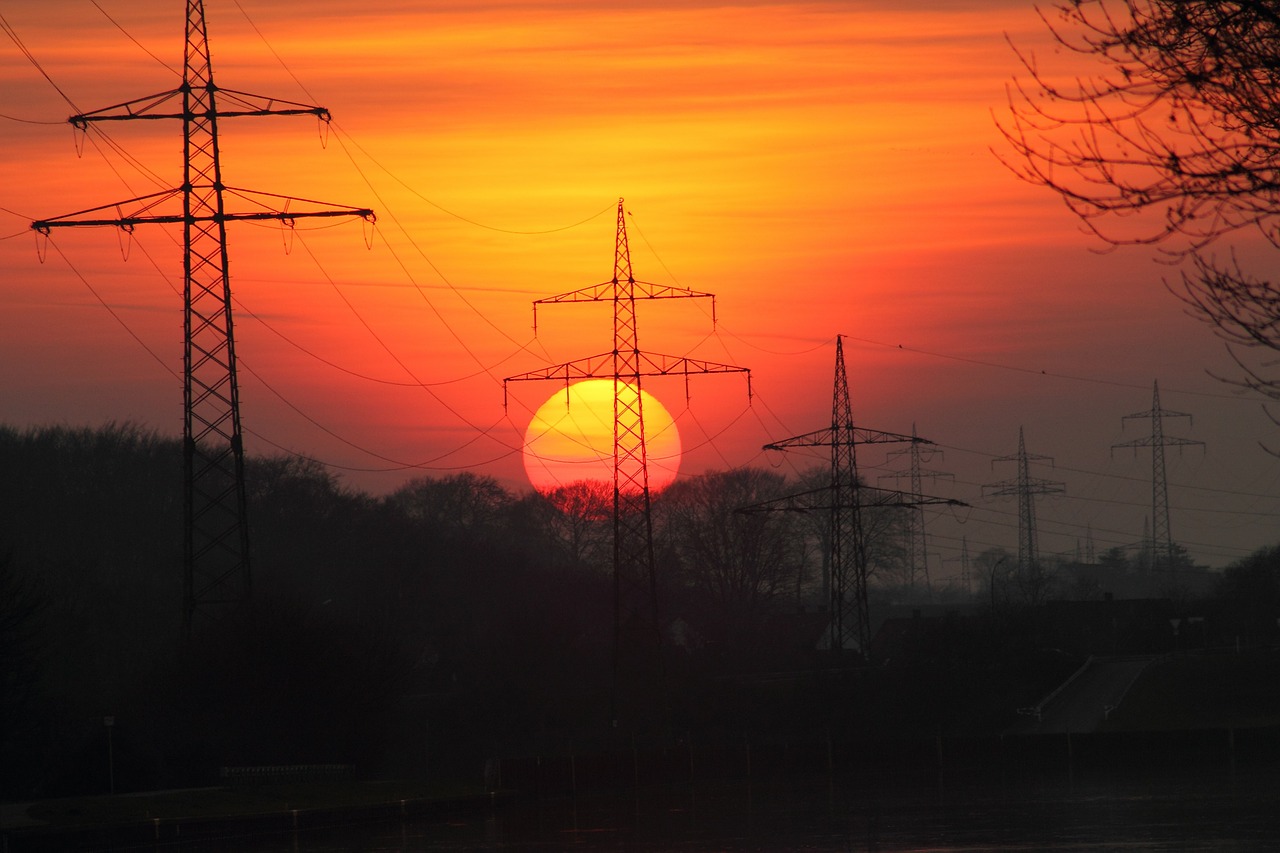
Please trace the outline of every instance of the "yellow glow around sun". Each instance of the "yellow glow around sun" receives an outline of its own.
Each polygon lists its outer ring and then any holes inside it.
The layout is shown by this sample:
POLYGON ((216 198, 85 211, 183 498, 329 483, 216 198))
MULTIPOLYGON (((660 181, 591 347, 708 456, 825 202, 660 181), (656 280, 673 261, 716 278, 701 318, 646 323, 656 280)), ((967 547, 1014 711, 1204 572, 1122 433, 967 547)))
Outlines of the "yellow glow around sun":
MULTIPOLYGON (((577 383, 554 393, 535 413, 525 433, 523 461, 530 483, 543 495, 562 486, 588 481, 613 485, 613 447, 614 391, 612 379, 594 379, 577 383)), ((670 414, 655 397, 641 389, 650 492, 658 492, 675 480, 681 457, 681 444, 678 430, 670 414)))

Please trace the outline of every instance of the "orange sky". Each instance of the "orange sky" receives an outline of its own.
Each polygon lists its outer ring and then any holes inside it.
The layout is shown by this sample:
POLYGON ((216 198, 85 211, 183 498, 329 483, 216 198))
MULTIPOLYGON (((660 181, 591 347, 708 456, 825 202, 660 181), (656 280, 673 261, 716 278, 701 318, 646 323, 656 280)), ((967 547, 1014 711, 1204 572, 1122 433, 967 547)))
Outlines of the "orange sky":
MULTIPOLYGON (((239 119, 221 124, 224 178, 233 185, 377 209, 376 233, 354 223, 286 236, 275 226, 232 224, 229 242, 249 452, 295 450, 329 462, 347 483, 381 494, 414 476, 473 469, 526 488, 518 447, 532 412, 557 390, 552 383, 514 385, 505 412, 501 378, 610 349, 612 326, 607 306, 543 305, 533 338, 531 301, 607 280, 612 272, 615 203, 624 196, 636 278, 716 293, 717 326, 704 299, 641 305, 641 344, 647 350, 751 367, 754 404, 740 375, 712 376, 674 380, 646 384, 678 420, 688 473, 746 464, 804 464, 760 454, 761 444, 828 425, 834 336, 845 334, 855 421, 870 428, 919 433, 946 448, 925 466, 956 475, 927 487, 976 505, 962 517, 930 516, 932 573, 955 573, 961 536, 974 554, 993 544, 1017 550, 1016 505, 981 500, 980 486, 1015 474, 994 458, 1014 453, 1020 425, 1031 452, 1054 456, 1058 467, 1035 473, 1067 483, 1068 496, 1039 502, 1042 551, 1073 552, 1091 529, 1097 549, 1138 541, 1150 503, 1150 456, 1109 451, 1111 444, 1141 436, 1144 425, 1119 419, 1150 406, 1151 380, 1159 379, 1164 407, 1196 416, 1169 422, 1166 432, 1207 441, 1207 450, 1168 454, 1173 533, 1201 560, 1219 566, 1277 538, 1280 468, 1256 443, 1280 438, 1255 401, 1241 401, 1204 372, 1232 373, 1223 346, 1168 295, 1147 249, 1101 255, 1056 199, 1015 179, 990 152, 1016 60, 1004 37, 1046 51, 1034 11, 1024 2, 938 0, 898 12, 878 3, 472 3, 435 11, 404 1, 207 0, 215 72, 220 86, 328 106, 336 120, 325 141, 312 118, 239 119)), ((180 181, 181 131, 175 123, 135 122, 106 129, 129 160, 95 136, 79 158, 65 116, 175 87, 181 57, 182 3, 55 0, 0 5, 0 11, 74 109, 7 38, 0 42, 0 261, 7 302, 0 325, 0 421, 12 424, 136 422, 177 435, 181 422, 181 361, 180 232, 140 227, 126 249, 111 229, 59 231, 42 265, 26 222, 151 192, 180 181)), ((870 449, 859 458, 871 480, 904 465, 870 449)))

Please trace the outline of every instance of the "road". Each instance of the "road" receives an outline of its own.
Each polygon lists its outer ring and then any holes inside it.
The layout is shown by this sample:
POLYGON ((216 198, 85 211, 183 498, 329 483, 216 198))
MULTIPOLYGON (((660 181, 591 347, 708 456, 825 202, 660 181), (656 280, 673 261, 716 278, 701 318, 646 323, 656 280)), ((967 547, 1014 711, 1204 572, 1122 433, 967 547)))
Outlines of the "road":
POLYGON ((1155 657, 1151 656, 1126 656, 1111 658, 1091 658, 1085 666, 1034 709, 1023 709, 1024 716, 1010 731, 1015 734, 1046 733, 1086 733, 1096 731, 1106 718, 1108 708, 1118 706, 1129 688, 1155 657))

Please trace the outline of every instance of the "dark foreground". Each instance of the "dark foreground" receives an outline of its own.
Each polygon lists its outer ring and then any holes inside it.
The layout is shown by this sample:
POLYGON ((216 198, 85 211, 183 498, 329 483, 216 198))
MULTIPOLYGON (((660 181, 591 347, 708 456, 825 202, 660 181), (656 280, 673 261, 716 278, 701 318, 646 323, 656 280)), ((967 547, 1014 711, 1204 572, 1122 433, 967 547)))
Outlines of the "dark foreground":
POLYGON ((584 797, 520 804, 468 822, 411 823, 357 839, 336 834, 299 841, 299 850, 383 849, 396 851, 486 849, 490 850, 771 851, 927 851, 1102 850, 1159 851, 1280 849, 1280 819, 1275 782, 1203 780, 1157 785, 1118 782, 1085 786, 942 788, 929 791, 877 788, 863 780, 804 779, 770 784, 733 783, 643 790, 626 797, 584 797))
POLYGON ((527 850, 628 851, 1013 851, 1017 850, 1244 851, 1280 849, 1280 780, 1273 774, 1149 781, 1125 779, 1012 787, 999 785, 938 787, 928 790, 873 785, 874 780, 821 778, 723 781, 693 785, 685 783, 614 792, 536 799, 472 799, 447 805, 413 802, 391 809, 326 810, 188 825, 188 835, 175 836, 161 828, 154 835, 134 829, 55 835, 11 835, 8 850, 146 850, 196 853, 302 851, 313 853, 359 850, 398 851, 527 850))
POLYGON ((51 801, 18 808, 6 805, 0 823, 0 852, 152 850, 194 853, 375 850, 382 851, 517 850, 755 851, 1280 850, 1280 774, 1275 729, 989 739, 757 746, 744 743, 721 749, 682 747, 490 762, 485 774, 500 792, 405 782, 243 786, 51 801))

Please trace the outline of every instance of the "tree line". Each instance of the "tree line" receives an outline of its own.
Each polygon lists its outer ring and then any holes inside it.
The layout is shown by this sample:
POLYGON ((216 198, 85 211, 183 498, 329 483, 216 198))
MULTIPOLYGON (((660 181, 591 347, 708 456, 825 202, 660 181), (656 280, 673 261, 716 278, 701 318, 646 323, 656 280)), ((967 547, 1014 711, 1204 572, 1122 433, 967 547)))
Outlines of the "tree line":
MULTIPOLYGON (((475 772, 487 756, 603 747, 618 735, 609 728, 613 600, 609 491, 581 482, 548 496, 514 492, 475 472, 413 479, 385 497, 347 487, 320 464, 295 457, 250 458, 246 470, 254 582, 252 603, 182 639, 181 442, 128 424, 97 428, 0 429, 0 466, 8 484, 0 501, 0 796, 24 797, 106 791, 109 747, 118 791, 209 784, 220 767, 310 763, 350 763, 369 776, 475 772)), ((970 724, 989 729, 1060 677, 1070 662, 1040 660, 1036 621, 1014 597, 1013 577, 989 554, 982 565, 999 565, 1000 623, 956 622, 934 647, 895 667, 842 669, 820 647, 825 633, 824 514, 735 512, 821 482, 823 471, 793 481, 775 472, 745 467, 681 479, 655 499, 653 509, 659 602, 668 654, 670 732, 678 737, 813 736, 822 732, 970 724)), ((902 593, 905 518, 897 508, 867 517, 876 596, 902 593)), ((1275 600, 1275 552, 1231 576, 1255 623, 1275 600)))
MULTIPOLYGON (((346 487, 319 463, 285 456, 248 459, 246 470, 254 593, 252 605, 182 642, 181 442, 126 423, 97 428, 0 429, 0 464, 9 486, 0 497, 0 643, 6 787, 33 792, 96 787, 108 716, 124 776, 170 784, 207 774, 212 766, 341 760, 405 771, 460 749, 496 753, 528 741, 582 738, 603 722, 613 624, 609 492, 589 483, 572 484, 549 496, 509 491, 491 477, 472 473, 416 478, 382 498, 346 487)), ((774 472, 746 469, 706 474, 674 485, 653 504, 662 609, 687 648, 706 651, 723 672, 797 652, 772 648, 769 623, 782 613, 822 606, 820 566, 803 518, 790 514, 737 516, 735 507, 776 497, 795 485, 774 472)))

